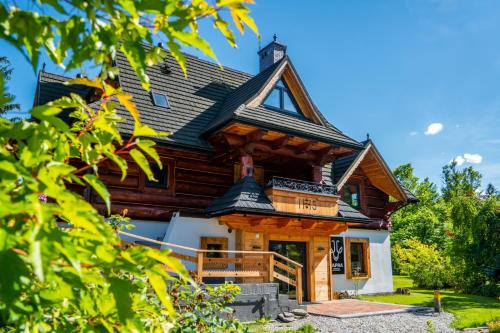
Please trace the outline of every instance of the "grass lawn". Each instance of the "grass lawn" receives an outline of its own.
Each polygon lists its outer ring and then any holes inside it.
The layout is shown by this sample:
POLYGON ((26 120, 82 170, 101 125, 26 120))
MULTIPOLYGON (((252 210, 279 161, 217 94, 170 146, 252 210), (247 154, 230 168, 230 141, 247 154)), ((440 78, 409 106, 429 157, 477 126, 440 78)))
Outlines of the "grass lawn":
MULTIPOLYGON (((459 294, 453 291, 441 291, 442 297, 442 305, 444 310, 455 315, 454 327, 460 329, 471 327, 483 326, 489 321, 496 319, 500 319, 500 301, 494 298, 474 295, 459 294)), ((394 289, 406 287, 411 289, 411 295, 395 295, 373 296, 361 296, 360 299, 374 301, 401 304, 433 307, 433 290, 420 289, 412 288, 412 281, 408 277, 402 276, 394 276, 394 289)))

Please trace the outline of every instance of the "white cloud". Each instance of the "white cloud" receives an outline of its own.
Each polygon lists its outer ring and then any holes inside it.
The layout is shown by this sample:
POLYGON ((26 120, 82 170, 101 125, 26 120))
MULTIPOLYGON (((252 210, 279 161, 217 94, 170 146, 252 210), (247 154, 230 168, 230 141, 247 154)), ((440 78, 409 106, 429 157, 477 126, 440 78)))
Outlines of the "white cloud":
POLYGON ((476 164, 480 164, 482 162, 483 158, 481 155, 477 154, 474 154, 466 153, 462 155, 458 155, 453 161, 455 161, 458 166, 460 166, 467 162, 468 163, 476 164))
POLYGON ((418 132, 417 131, 413 131, 409 133, 410 136, 414 136, 418 135, 418 132))
POLYGON ((443 127, 443 124, 441 123, 431 123, 427 128, 427 129, 424 134, 427 135, 435 135, 442 131, 443 127))
POLYGON ((458 156, 452 161, 456 162, 457 165, 460 166, 465 162, 465 159, 460 155, 458 156))
POLYGON ((463 156, 466 161, 470 163, 478 164, 482 162, 483 157, 481 155, 477 154, 473 154, 465 153, 463 156))

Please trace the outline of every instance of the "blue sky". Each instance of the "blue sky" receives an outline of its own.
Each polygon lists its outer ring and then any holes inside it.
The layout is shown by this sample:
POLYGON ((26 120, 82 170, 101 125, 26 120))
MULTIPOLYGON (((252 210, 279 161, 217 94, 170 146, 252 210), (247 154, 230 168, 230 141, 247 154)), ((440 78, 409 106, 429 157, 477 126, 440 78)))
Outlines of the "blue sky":
MULTIPOLYGON (((256 0, 256 5, 252 6, 253 15, 261 31, 263 45, 268 43, 275 32, 280 41, 288 45, 288 53, 314 101, 332 123, 354 139, 363 140, 368 132, 391 168, 411 161, 419 178, 427 176, 440 187, 441 167, 454 158, 464 166, 472 165, 484 175, 483 186, 490 182, 500 189, 500 1, 423 0, 399 1, 326 1, 306 2, 298 0, 256 0)), ((221 64, 252 73, 258 72, 258 41, 250 32, 239 38, 239 49, 231 49, 225 41, 205 23, 201 32, 211 42, 221 64)), ((36 77, 29 64, 5 43, 0 43, 0 54, 9 56, 16 69, 9 87, 23 107, 30 107, 33 99, 36 77)), ((46 70, 63 72, 49 63, 46 70)))

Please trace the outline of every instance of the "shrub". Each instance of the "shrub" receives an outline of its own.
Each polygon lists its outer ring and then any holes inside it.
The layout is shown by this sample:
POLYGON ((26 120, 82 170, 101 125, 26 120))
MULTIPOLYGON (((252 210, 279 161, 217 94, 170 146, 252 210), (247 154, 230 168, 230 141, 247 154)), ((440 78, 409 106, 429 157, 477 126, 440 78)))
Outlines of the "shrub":
POLYGON ((400 268, 402 273, 410 276, 415 286, 425 288, 439 289, 451 285, 451 277, 452 271, 450 258, 442 254, 435 245, 427 245, 414 238, 404 241, 403 246, 399 245, 394 246, 393 251, 394 258, 400 268))
POLYGON ((496 320, 487 323, 488 329, 490 333, 500 333, 500 320, 496 320))
POLYGON ((175 323, 170 332, 176 333, 191 332, 240 332, 245 330, 244 326, 234 317, 234 310, 226 305, 235 301, 236 296, 241 292, 239 286, 229 283, 213 287, 209 286, 202 288, 195 288, 189 285, 177 281, 170 286, 169 293, 172 297, 176 313, 175 323))

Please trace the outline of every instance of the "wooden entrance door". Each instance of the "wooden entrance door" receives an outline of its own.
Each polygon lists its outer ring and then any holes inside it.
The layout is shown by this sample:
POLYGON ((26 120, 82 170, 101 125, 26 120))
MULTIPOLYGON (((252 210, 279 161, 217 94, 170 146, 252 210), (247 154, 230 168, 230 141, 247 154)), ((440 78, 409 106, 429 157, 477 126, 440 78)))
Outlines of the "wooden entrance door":
MULTIPOLYGON (((278 253, 303 265, 302 272, 302 288, 303 300, 308 300, 307 279, 307 251, 305 242, 277 241, 269 241, 269 251, 273 251, 278 253)), ((287 294, 292 297, 295 297, 296 292, 295 287, 286 283, 280 281, 279 284, 280 293, 287 294)), ((288 277, 289 273, 285 271, 280 271, 280 273, 288 277)), ((283 261, 279 258, 275 259, 279 261, 283 261)), ((275 269, 279 271, 279 267, 275 269)))

